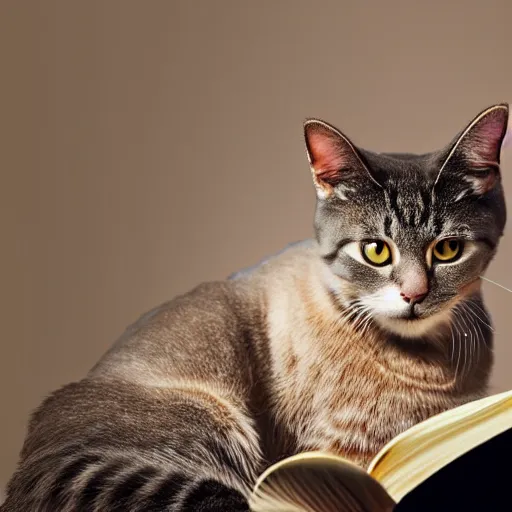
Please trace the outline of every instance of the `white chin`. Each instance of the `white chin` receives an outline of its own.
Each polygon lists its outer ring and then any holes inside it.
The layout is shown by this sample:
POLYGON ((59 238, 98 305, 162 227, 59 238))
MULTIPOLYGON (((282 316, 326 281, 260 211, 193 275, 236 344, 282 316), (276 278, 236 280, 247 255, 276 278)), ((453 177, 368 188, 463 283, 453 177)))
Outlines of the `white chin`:
POLYGON ((374 315, 374 319, 379 326, 392 333, 408 338, 433 337, 438 333, 440 327, 449 323, 451 319, 451 311, 448 309, 426 318, 420 319, 404 319, 387 317, 381 314, 374 315))

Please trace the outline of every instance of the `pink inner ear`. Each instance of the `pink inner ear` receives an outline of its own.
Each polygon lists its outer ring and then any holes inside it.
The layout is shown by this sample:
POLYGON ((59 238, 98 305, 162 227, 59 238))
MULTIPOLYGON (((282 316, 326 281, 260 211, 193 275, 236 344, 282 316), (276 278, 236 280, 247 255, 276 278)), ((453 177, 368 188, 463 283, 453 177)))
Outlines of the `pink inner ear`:
POLYGON ((489 114, 474 127, 468 135, 468 156, 474 165, 481 165, 485 166, 491 164, 496 165, 499 161, 501 146, 501 139, 506 121, 506 117, 503 111, 499 110, 489 114))
POLYGON ((512 139, 512 125, 511 127, 509 123, 502 145, 502 148, 507 148, 511 145, 512 139))
POLYGON ((314 131, 308 135, 308 144, 311 160, 311 164, 318 178, 323 181, 330 182, 336 180, 343 165, 346 160, 346 156, 341 146, 334 133, 330 133, 323 130, 314 131))

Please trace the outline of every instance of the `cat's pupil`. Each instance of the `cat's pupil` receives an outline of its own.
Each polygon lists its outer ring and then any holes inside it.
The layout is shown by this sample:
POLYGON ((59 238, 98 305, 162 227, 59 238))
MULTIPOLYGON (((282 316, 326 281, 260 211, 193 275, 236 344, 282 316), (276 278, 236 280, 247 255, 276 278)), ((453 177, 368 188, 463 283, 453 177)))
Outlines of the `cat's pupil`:
POLYGON ((380 255, 384 249, 384 244, 382 241, 379 241, 375 242, 375 251, 377 255, 380 255))
POLYGON ((457 250, 458 246, 458 242, 454 240, 452 240, 448 242, 448 246, 451 251, 454 252, 457 250))

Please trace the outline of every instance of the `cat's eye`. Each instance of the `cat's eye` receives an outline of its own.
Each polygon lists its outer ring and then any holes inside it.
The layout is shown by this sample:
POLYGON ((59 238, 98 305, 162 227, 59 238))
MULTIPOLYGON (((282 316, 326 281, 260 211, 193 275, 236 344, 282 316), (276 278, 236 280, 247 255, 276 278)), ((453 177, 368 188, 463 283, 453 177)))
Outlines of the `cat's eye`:
POLYGON ((434 259, 442 263, 447 263, 455 261, 462 253, 463 245, 461 241, 453 239, 447 239, 439 242, 435 245, 433 251, 434 259))
POLYGON ((391 251, 389 245, 385 242, 381 240, 375 240, 377 241, 364 242, 361 246, 361 252, 365 260, 372 265, 377 266, 384 266, 390 264, 392 259, 391 255, 391 251))

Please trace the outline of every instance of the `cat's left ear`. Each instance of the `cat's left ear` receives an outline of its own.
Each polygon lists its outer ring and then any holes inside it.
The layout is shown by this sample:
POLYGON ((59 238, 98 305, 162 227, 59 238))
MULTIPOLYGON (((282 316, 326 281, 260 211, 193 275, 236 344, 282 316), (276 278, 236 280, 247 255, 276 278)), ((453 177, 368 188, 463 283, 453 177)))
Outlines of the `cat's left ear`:
POLYGON ((491 190, 496 184, 500 170, 500 160, 502 144, 507 131, 509 115, 509 104, 503 103, 488 108, 475 117, 469 124, 457 137, 451 147, 438 175, 436 183, 444 169, 448 167, 463 171, 465 181, 471 184, 472 192, 477 195, 481 195, 491 190))
POLYGON ((324 199, 331 197, 336 190, 338 197, 344 198, 344 191, 351 190, 365 182, 371 181, 380 186, 367 168, 358 151, 349 139, 333 126, 321 120, 315 119, 307 119, 304 124, 304 133, 307 153, 318 197, 324 199))

